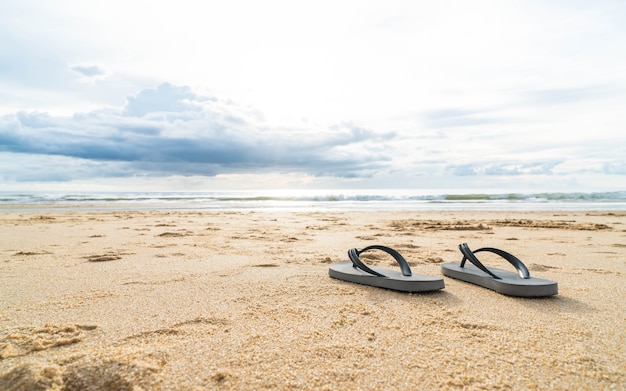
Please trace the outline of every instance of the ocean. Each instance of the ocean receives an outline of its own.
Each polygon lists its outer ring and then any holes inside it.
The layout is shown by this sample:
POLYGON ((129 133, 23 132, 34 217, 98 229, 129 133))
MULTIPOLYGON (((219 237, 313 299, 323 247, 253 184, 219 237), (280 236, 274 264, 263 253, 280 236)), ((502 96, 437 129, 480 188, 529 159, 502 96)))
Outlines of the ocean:
POLYGON ((146 210, 272 210, 434 210, 450 211, 454 210, 535 211, 626 211, 626 191, 553 193, 507 193, 443 192, 409 189, 377 190, 287 190, 231 191, 163 192, 74 192, 70 193, 54 192, 0 192, 0 211, 61 209, 146 210))

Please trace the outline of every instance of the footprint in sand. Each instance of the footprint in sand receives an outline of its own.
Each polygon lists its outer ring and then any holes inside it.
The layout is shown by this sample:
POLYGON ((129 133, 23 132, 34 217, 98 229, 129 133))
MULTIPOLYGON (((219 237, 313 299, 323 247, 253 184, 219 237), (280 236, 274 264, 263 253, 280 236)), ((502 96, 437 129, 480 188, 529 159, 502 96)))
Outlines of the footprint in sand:
POLYGON ((128 360, 123 357, 118 358, 106 357, 83 357, 79 363, 66 367, 61 363, 30 363, 19 366, 0 376, 0 389, 13 391, 24 390, 42 391, 47 390, 80 391, 89 390, 106 390, 125 391, 154 389, 159 380, 155 375, 160 371, 166 362, 164 358, 147 355, 141 359, 128 360))
POLYGON ((439 264, 444 262, 443 258, 439 257, 427 257, 423 259, 423 263, 439 264))
POLYGON ((156 236, 163 237, 181 237, 191 235, 191 234, 187 232, 183 233, 177 232, 165 232, 158 235, 156 236))
POLYGON ((548 271, 551 270, 560 270, 560 268, 551 266, 533 263, 529 265, 529 269, 533 271, 542 272, 548 271))
POLYGON ((378 238, 374 236, 356 236, 355 238, 359 240, 367 241, 371 241, 379 239, 378 238))
POLYGON ((14 254, 14 256, 28 256, 43 255, 52 254, 51 252, 45 251, 35 252, 37 251, 19 251, 14 254))
POLYGON ((455 221, 420 220, 419 220, 396 220, 389 223, 389 227, 397 231, 400 230, 411 231, 415 229, 419 229, 437 231, 489 231, 493 229, 489 226, 477 221, 467 221, 463 220, 455 221))
POLYGON ((62 377, 63 390, 68 391, 91 390, 111 390, 130 391, 140 389, 151 389, 154 382, 154 373, 157 372, 154 368, 132 363, 125 363, 113 360, 109 361, 108 360, 97 365, 78 365, 70 367, 66 370, 62 377))
POLYGON ((61 368, 57 365, 48 365, 40 363, 32 363, 19 366, 0 376, 0 389, 10 391, 27 390, 40 391, 60 389, 63 384, 61 368))
POLYGON ((117 260, 121 259, 121 256, 117 254, 113 253, 108 253, 110 254, 95 255, 84 257, 85 258, 90 262, 104 262, 117 260))
POLYGON ((20 328, 0 334, 0 359, 27 355, 33 352, 45 350, 57 347, 71 345, 79 342, 83 340, 85 331, 90 331, 95 330, 98 326, 90 325, 81 325, 63 324, 59 325, 51 324, 47 324, 41 328, 20 328))
POLYGON ((577 269, 575 270, 580 270, 588 272, 596 273, 597 274, 608 275, 610 274, 620 276, 623 274, 618 271, 608 270, 603 269, 591 268, 583 268, 581 269, 577 269))

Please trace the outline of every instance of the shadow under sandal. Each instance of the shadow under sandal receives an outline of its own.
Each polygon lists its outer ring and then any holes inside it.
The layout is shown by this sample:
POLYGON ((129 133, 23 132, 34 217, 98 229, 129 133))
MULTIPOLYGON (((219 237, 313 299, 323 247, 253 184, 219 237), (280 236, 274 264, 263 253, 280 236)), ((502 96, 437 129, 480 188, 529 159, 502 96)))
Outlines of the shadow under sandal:
POLYGON ((462 243, 458 246, 464 257, 460 264, 454 263, 446 263, 441 265, 441 271, 446 276, 479 285, 503 294, 512 296, 529 297, 542 297, 555 295, 559 292, 557 282, 531 277, 527 268, 518 258, 509 253, 499 249, 488 247, 482 248, 472 251, 466 243, 462 243), (494 253, 504 258, 515 267, 517 273, 496 268, 488 268, 481 263, 475 255, 475 253, 485 251, 494 253), (468 259, 472 264, 465 265, 468 259))
POLYGON ((397 251, 385 246, 377 245, 372 245, 359 250, 355 248, 348 251, 348 255, 351 262, 337 262, 330 265, 329 270, 330 277, 350 282, 377 287, 406 292, 419 292, 440 290, 444 288, 444 282, 442 278, 412 274, 411 270, 406 260, 397 251), (374 266, 368 266, 360 260, 359 255, 370 250, 381 250, 391 255, 400 266, 401 272, 374 266))

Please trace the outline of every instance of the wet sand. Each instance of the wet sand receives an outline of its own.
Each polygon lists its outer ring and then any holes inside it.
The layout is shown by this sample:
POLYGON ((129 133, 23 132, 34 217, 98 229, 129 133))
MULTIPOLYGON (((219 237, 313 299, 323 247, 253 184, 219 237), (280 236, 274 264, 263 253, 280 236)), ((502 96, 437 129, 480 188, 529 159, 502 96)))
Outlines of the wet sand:
MULTIPOLYGON (((65 211, 30 212, 3 210, 0 215, 0 390, 58 390, 353 389, 626 389, 626 212, 343 212, 65 211), (347 261, 347 249, 380 243, 395 248, 405 256, 415 273, 440 276, 440 263, 461 260, 457 245, 465 241, 473 248, 488 246, 501 248, 518 256, 529 267, 531 275, 559 282, 559 295, 550 298, 530 299, 509 297, 461 281, 445 278, 446 289, 434 293, 408 294, 342 282, 328 277, 328 268, 331 262, 347 261)), ((380 253, 363 259, 369 263, 393 269, 394 260, 380 253)), ((486 255, 480 256, 487 264, 505 268, 501 261, 486 255)))

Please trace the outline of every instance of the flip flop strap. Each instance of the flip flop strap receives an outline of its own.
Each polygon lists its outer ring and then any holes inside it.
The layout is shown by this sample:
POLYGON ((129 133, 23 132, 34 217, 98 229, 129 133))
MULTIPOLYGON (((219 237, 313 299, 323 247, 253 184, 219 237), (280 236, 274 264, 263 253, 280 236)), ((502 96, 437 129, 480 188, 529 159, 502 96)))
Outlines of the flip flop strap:
POLYGON ((411 276, 412 274, 411 270, 408 263, 400 253, 395 250, 385 246, 379 245, 372 245, 359 250, 355 248, 349 250, 348 253, 349 257, 353 264, 353 267, 358 268, 366 272, 376 276, 383 277, 387 277, 380 273, 373 270, 360 260, 359 255, 364 252, 375 249, 383 251, 387 253, 393 257, 399 265, 404 276, 411 276))
POLYGON ((488 274, 496 279, 501 279, 482 264, 470 249, 466 242, 459 245, 459 248, 463 255, 464 256, 461 262, 460 266, 462 269, 465 265, 466 260, 468 260, 482 271, 488 274))
POLYGON ((501 279, 481 263, 475 255, 476 252, 485 251, 494 253, 504 258, 515 267, 521 278, 525 279, 529 279, 530 275, 528 270, 521 260, 507 252, 499 249, 488 247, 480 248, 472 252, 466 242, 459 245, 459 250, 463 253, 464 257, 461 262, 461 267, 464 267, 466 259, 468 260, 477 267, 484 272, 497 279, 501 279))
POLYGON ((528 269, 523 262, 513 255, 505 251, 495 248, 488 247, 484 247, 473 251, 474 253, 478 252, 483 251, 491 252, 496 254, 507 260, 510 264, 514 266, 518 273, 521 278, 526 279, 530 279, 530 274, 528 269))

